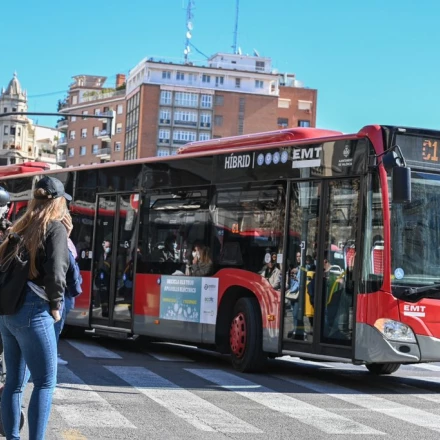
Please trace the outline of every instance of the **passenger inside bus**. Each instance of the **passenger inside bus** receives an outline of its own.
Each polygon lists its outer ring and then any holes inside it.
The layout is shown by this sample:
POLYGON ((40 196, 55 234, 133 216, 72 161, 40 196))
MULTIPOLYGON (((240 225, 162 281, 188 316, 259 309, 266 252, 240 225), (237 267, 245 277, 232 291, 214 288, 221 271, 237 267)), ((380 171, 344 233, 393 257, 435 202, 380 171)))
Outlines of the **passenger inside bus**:
POLYGON ((197 276, 201 277, 206 276, 211 276, 213 273, 213 263, 211 258, 209 254, 209 248, 202 244, 197 244, 194 248, 192 252, 192 263, 190 266, 190 276, 197 276))
POLYGON ((281 272, 277 263, 277 255, 274 251, 270 256, 269 262, 265 263, 263 267, 259 273, 266 279, 273 288, 278 290, 280 287, 280 276, 281 272))

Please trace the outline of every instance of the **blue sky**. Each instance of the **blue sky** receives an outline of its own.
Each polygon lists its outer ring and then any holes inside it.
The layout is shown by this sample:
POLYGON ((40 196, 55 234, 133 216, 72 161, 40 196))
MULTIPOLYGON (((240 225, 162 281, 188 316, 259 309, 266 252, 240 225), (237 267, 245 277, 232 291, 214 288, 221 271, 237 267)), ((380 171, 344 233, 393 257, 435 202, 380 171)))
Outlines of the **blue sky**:
MULTIPOLYGON (((267 1, 259 0, 240 0, 239 34, 238 41, 243 53, 252 54, 254 47, 263 56, 271 57, 275 69, 294 73, 306 86, 318 89, 318 127, 354 132, 365 125, 375 123, 403 125, 440 129, 440 60, 438 53, 440 38, 439 24, 440 2, 433 0, 310 0, 306 1, 288 0, 267 1)), ((57 0, 21 0, 18 7, 15 1, 2 2, 2 57, 0 65, 0 86, 6 86, 15 71, 30 97, 28 111, 55 112, 57 100, 64 97, 72 76, 79 74, 107 75, 112 86, 116 72, 126 73, 146 56, 173 58, 177 61, 182 60, 185 37, 186 0, 129 0, 125 2, 110 0, 103 2, 79 0, 68 3, 57 0)), ((192 43, 206 55, 231 51, 235 17, 235 0, 195 0, 192 43)), ((55 119, 39 117, 38 122, 43 125, 51 125, 55 119)), ((191 60, 204 61, 203 56, 193 51, 191 60)))

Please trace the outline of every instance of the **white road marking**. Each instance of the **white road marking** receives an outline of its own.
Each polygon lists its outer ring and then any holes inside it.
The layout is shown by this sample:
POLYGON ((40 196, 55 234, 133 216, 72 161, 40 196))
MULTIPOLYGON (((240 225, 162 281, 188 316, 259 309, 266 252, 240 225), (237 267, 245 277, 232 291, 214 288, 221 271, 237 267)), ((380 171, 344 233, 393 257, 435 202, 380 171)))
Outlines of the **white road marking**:
POLYGON ((86 342, 82 342, 71 340, 65 340, 67 342, 82 353, 89 358, 94 358, 117 359, 122 359, 122 357, 116 353, 115 353, 96 344, 86 342))
POLYGON ((108 402, 66 367, 58 371, 58 384, 54 394, 54 408, 63 418, 70 427, 106 427, 137 428, 130 421, 112 407, 108 402), (63 403, 57 403, 58 400, 63 403))
POLYGON ((420 427, 429 429, 440 432, 440 419, 438 415, 422 410, 369 394, 349 388, 316 380, 310 381, 282 376, 277 377, 293 384, 298 385, 316 392, 328 395, 333 398, 341 400, 358 407, 364 408, 420 427))
POLYGON ((105 368, 132 386, 146 396, 201 431, 211 432, 234 433, 251 433, 253 434, 262 433, 262 431, 207 401, 197 395, 142 367, 106 366, 105 368))
POLYGON ((274 391, 264 386, 259 386, 254 389, 250 388, 257 384, 235 375, 218 370, 208 369, 185 369, 193 374, 255 402, 265 407, 283 414, 315 428, 329 434, 347 434, 351 435, 366 434, 379 435, 384 433, 382 432, 339 415, 318 407, 282 393, 274 391))

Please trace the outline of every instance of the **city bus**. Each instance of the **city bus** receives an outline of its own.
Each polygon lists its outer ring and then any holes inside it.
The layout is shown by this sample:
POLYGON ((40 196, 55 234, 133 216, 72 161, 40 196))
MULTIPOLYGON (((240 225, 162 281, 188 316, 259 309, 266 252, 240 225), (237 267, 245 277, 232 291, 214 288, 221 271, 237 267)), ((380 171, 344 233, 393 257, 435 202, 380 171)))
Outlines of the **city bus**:
POLYGON ((44 174, 59 178, 73 198, 69 205, 74 225, 71 237, 77 247, 84 291, 66 320, 70 331, 92 330, 94 334, 119 338, 144 337, 151 340, 180 343, 211 349, 230 356, 233 367, 242 372, 259 371, 268 365, 267 359, 289 355, 307 360, 355 363, 377 374, 392 374, 402 364, 440 361, 440 195, 439 132, 423 129, 370 125, 353 134, 310 128, 298 128, 191 143, 181 148, 176 155, 53 170, 40 169, 10 172, 9 167, 0 167, 0 184, 10 192, 15 209, 10 219, 17 218, 30 199, 35 182, 44 174), (204 249, 206 272, 194 274, 193 251, 204 249), (103 255, 105 247, 111 248, 103 273, 103 255))

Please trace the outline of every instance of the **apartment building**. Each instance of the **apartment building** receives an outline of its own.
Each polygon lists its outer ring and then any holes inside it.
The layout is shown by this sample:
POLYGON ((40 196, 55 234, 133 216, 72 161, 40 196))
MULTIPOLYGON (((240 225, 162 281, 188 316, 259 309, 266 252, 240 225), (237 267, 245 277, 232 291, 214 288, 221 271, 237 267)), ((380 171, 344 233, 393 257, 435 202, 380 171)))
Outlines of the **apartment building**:
POLYGON ((16 73, 14 73, 13 77, 6 88, 3 88, 0 94, 0 110, 2 114, 13 113, 7 117, 0 114, 0 165, 5 165, 18 164, 34 160, 47 162, 55 168, 57 163, 56 145, 61 133, 53 128, 41 126, 36 124, 25 115, 18 114, 28 112, 28 100, 27 93, 21 86, 16 73))
POLYGON ((59 112, 67 115, 58 121, 57 127, 64 133, 57 146, 65 152, 65 166, 87 165, 104 162, 122 160, 125 130, 126 111, 125 88, 125 75, 118 73, 113 87, 106 87, 107 78, 103 76, 79 75, 73 77, 74 82, 70 85, 67 99, 60 105, 59 112), (111 127, 110 120, 105 117, 114 115, 114 133, 111 137, 111 127))
POLYGON ((271 67, 271 58, 235 54, 217 53, 209 59, 206 65, 178 64, 152 58, 144 59, 130 71, 127 80, 126 98, 127 102, 127 115, 124 159, 175 154, 182 145, 193 141, 272 130, 289 126, 316 126, 317 91, 305 88, 292 74, 281 75, 271 67))

